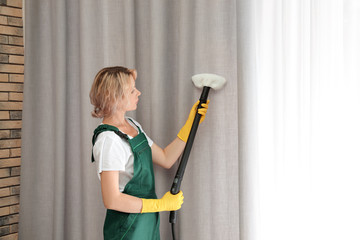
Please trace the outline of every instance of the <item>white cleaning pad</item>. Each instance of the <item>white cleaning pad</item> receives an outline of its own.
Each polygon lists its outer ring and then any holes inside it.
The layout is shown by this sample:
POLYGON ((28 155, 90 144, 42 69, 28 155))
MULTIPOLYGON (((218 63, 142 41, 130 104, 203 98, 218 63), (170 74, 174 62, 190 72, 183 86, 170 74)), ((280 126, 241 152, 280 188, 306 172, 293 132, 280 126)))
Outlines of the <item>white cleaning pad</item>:
POLYGON ((221 89, 226 82, 226 80, 225 78, 215 74, 210 74, 204 73, 206 74, 198 74, 193 76, 192 79, 193 82, 195 86, 201 88, 205 86, 210 87, 216 90, 221 89))

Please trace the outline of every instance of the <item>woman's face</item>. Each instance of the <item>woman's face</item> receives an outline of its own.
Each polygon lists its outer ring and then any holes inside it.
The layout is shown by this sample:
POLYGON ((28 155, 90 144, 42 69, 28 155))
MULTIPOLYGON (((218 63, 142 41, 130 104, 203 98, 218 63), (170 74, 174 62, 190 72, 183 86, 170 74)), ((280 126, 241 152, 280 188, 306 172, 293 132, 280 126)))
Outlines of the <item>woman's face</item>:
POLYGON ((133 76, 130 76, 130 83, 128 87, 126 88, 123 99, 125 107, 125 111, 131 111, 136 110, 138 101, 140 99, 138 98, 141 94, 141 93, 135 86, 135 80, 133 76))

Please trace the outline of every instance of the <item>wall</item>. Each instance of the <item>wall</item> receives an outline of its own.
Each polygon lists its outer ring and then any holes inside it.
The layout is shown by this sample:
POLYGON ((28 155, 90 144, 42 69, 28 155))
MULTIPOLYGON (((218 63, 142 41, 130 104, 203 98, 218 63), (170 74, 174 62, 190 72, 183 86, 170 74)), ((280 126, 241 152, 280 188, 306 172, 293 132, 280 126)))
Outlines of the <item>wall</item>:
POLYGON ((0 240, 9 240, 18 239, 19 200, 20 184, 21 143, 22 108, 24 71, 23 23, 22 18, 22 0, 0 0, 0 240))

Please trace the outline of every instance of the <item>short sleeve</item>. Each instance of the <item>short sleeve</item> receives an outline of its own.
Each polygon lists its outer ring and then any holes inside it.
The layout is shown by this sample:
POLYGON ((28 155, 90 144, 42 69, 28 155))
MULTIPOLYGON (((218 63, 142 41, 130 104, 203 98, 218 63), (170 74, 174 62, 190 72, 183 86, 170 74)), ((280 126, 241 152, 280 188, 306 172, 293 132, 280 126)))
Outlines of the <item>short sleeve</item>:
POLYGON ((95 160, 97 164, 97 171, 99 175, 103 171, 125 171, 125 167, 130 155, 129 151, 126 147, 126 143, 121 139, 112 131, 107 131, 100 134, 99 135, 93 148, 93 152, 95 160))

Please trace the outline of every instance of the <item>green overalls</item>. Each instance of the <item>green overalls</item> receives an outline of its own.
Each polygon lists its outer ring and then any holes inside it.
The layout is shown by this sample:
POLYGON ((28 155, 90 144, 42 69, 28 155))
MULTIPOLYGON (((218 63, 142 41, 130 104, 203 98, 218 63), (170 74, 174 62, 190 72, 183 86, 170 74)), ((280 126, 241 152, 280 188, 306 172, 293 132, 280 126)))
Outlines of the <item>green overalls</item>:
MULTIPOLYGON (((113 131, 120 137, 128 141, 132 150, 134 157, 134 176, 126 185, 123 193, 141 198, 153 199, 157 199, 155 191, 155 183, 153 169, 152 156, 151 149, 145 135, 138 126, 139 134, 135 137, 131 139, 125 134, 121 132, 114 126, 104 124, 97 127, 94 132, 92 144, 94 145, 97 137, 102 131, 113 131)), ((159 213, 126 213, 108 209, 103 229, 104 236, 104 240, 123 240, 127 239, 140 240, 160 240, 159 225, 159 213)), ((94 161, 93 156, 91 161, 94 161)))

